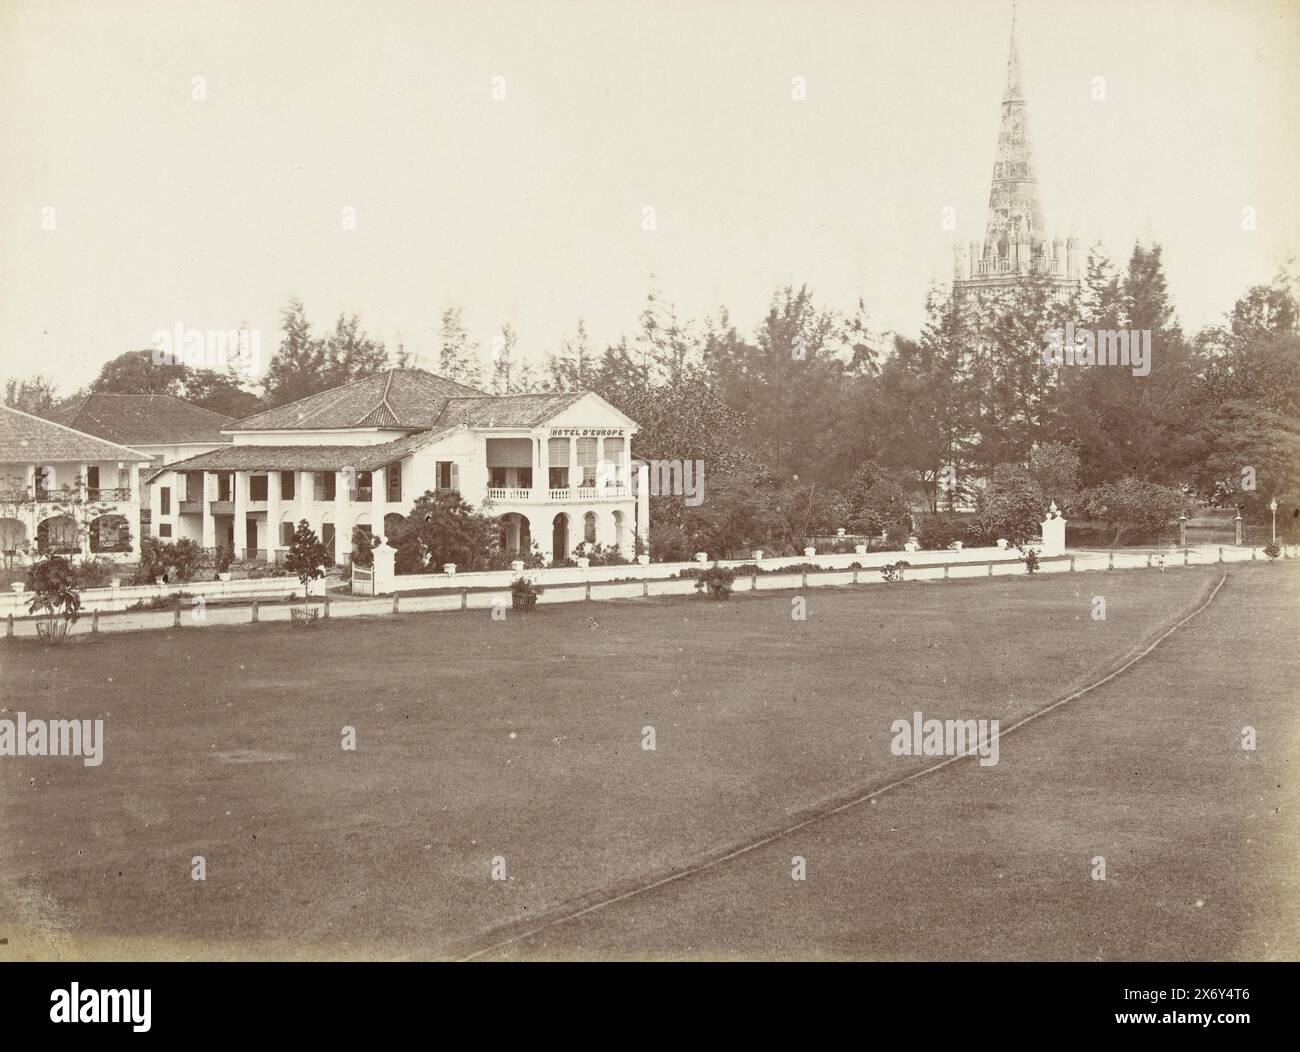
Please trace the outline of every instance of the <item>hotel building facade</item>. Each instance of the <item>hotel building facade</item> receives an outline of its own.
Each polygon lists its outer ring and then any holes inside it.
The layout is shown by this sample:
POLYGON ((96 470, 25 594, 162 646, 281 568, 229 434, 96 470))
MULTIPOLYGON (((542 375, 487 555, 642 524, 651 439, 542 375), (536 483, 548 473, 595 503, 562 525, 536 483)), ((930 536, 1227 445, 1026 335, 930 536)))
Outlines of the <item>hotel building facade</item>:
POLYGON ((599 544, 632 558, 636 539, 649 537, 646 486, 639 501, 632 485, 631 443, 637 424, 592 392, 493 396, 417 369, 391 369, 233 423, 223 430, 231 444, 163 467, 149 477, 152 535, 165 539, 189 538, 207 548, 225 547, 238 558, 280 561, 299 521, 305 519, 342 565, 350 560, 354 527, 373 536, 390 536, 425 491, 455 491, 475 509, 500 518, 502 547, 522 557, 538 552, 547 560, 569 558, 580 543, 599 544))

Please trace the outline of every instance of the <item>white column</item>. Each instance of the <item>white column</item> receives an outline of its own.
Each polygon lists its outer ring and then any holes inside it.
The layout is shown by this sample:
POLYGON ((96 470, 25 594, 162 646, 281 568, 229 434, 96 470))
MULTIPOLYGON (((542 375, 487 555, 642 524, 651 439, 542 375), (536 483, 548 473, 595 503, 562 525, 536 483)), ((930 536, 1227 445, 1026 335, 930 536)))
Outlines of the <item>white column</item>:
POLYGON ((580 482, 580 478, 578 474, 577 439, 573 437, 568 438, 569 466, 569 490, 575 491, 580 482))
POLYGON ((215 520, 212 510, 212 502, 216 494, 216 475, 208 472, 202 472, 200 492, 202 515, 202 546, 210 551, 216 547, 215 520))
POLYGON ((371 503, 371 514, 372 536, 381 542, 385 541, 384 528, 384 516, 386 507, 387 483, 387 471, 391 468, 387 467, 371 471, 372 488, 371 503))
POLYGON ((544 432, 539 440, 538 455, 538 467, 535 474, 534 487, 543 501, 549 500, 550 483, 549 478, 549 436, 544 432))
POLYGON ((638 468, 636 507, 636 532, 645 547, 645 553, 649 553, 649 513, 648 506, 650 485, 648 464, 640 464, 638 468))
POLYGON ((336 529, 335 540, 335 562, 341 565, 347 562, 351 548, 351 514, 348 487, 348 476, 341 471, 334 472, 335 482, 334 516, 336 529))
MULTIPOLYGON (((141 549, 141 543, 143 494, 141 484, 139 463, 132 463, 129 468, 130 476, 130 495, 133 502, 131 506, 132 510, 129 517, 130 539, 130 558, 138 560, 141 549)), ((175 498, 175 488, 173 483, 173 494, 175 498)), ((178 515, 180 508, 175 508, 178 515)))
POLYGON ((236 559, 247 558, 246 541, 247 492, 249 476, 247 472, 232 472, 232 484, 234 505, 233 548, 236 559))
POLYGON ((266 520, 267 524, 265 546, 269 563, 274 564, 276 557, 276 550, 279 544, 279 525, 281 494, 281 476, 279 471, 268 471, 267 480, 267 505, 266 520))

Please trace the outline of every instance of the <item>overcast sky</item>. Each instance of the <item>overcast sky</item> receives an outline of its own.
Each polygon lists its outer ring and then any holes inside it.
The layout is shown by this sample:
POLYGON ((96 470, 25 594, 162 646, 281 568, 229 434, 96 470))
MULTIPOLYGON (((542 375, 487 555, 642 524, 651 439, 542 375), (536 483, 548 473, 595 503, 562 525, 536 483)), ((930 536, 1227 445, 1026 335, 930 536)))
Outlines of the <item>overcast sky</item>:
MULTIPOLYGON (((517 327, 522 353, 541 356, 583 317, 598 347, 631 330, 652 283, 688 317, 727 307, 742 330, 751 333, 776 286, 808 282, 823 305, 848 310, 861 294, 876 328, 916 333, 928 281, 950 278, 952 241, 982 237, 1011 22, 1009 0, 858 0, 429 2, 292 0, 233 2, 0 0, 0 374, 49 373, 65 392, 90 380, 109 357, 147 345, 157 328, 260 328, 265 358, 275 349, 279 310, 296 295, 322 328, 341 310, 358 311, 370 332, 432 358, 439 312, 459 306, 484 345, 503 321, 517 327), (940 228, 944 206, 957 208, 956 233, 940 228), (807 99, 792 99, 793 77, 805 77, 807 99), (356 229, 343 230, 342 208, 355 208, 356 229), (645 207, 654 207, 657 230, 642 230, 645 207), (505 78, 505 100, 493 99, 493 77, 505 78)), ((1020 50, 1049 226, 1126 258, 1135 238, 1161 241, 1173 294, 1185 327, 1214 320, 1300 248, 1300 3, 1239 0, 1020 0, 1020 50), (1242 230, 1244 207, 1256 209, 1257 230, 1242 230), (1106 77, 1104 102, 1093 99, 1096 76, 1106 77)))

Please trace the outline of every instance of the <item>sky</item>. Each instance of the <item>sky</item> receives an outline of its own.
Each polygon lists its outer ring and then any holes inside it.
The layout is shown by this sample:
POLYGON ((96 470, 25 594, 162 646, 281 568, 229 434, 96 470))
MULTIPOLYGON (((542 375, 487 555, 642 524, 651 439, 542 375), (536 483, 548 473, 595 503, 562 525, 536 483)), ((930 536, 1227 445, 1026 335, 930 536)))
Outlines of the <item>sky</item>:
MULTIPOLYGON (((776 288, 807 283, 822 306, 849 312, 861 296, 876 330, 917 333, 929 282, 950 280, 953 242, 982 238, 1008 48, 1011 0, 638 0, 495 2, 85 0, 0 0, 0 376, 48 375, 68 394, 119 352, 147 347, 158 329, 258 329, 265 361, 276 347, 280 311, 296 296, 319 329, 342 311, 359 313, 367 331, 434 364, 438 318, 445 307, 462 306, 472 336, 486 347, 503 322, 518 330, 520 354, 539 360, 583 320, 597 348, 630 333, 652 288, 685 318, 728 312, 743 334, 752 334, 776 288)), ((1245 0, 1019 0, 1021 64, 1049 228, 1126 259, 1135 240, 1161 242, 1172 295, 1185 329, 1217 321, 1241 293, 1300 252, 1300 3, 1245 0)))

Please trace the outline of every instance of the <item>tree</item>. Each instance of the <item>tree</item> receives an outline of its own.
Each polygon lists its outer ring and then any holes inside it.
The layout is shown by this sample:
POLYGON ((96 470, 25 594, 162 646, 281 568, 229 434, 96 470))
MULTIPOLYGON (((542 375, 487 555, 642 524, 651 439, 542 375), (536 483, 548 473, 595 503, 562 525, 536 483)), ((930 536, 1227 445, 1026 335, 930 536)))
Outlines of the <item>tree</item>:
POLYGON ((494 338, 492 357, 492 374, 490 386, 491 393, 499 395, 515 393, 511 373, 514 351, 518 338, 516 330, 507 322, 502 326, 498 335, 494 338))
POLYGON ((44 416, 58 404, 55 384, 49 376, 39 375, 23 381, 15 378, 5 380, 4 405, 33 415, 44 416))
POLYGON ((594 363, 584 319, 578 318, 575 336, 563 338, 560 353, 547 356, 548 387, 553 390, 566 392, 588 390, 593 379, 594 363))
POLYGON ((446 378, 476 388, 481 385, 481 367, 477 345, 472 342, 463 321, 463 310, 459 307, 450 307, 442 311, 439 334, 439 356, 438 374, 446 378))
POLYGON ((1076 504, 1079 488, 1080 456, 1072 446, 1053 442, 1036 446, 1029 456, 1028 474, 1046 500, 1055 503, 1062 513, 1070 513, 1076 504))
POLYGON ((496 518, 478 513, 454 491, 427 491, 415 501, 394 539, 396 548, 395 569, 397 573, 419 573, 434 572, 448 562, 461 569, 472 570, 486 568, 498 544, 499 528, 496 518))
POLYGON ((321 543, 304 518, 298 524, 293 535, 284 563, 287 570, 295 575, 304 587, 303 606, 304 616, 309 615, 309 582, 325 577, 325 567, 333 564, 333 550, 321 543))
POLYGON ((974 520, 976 529, 984 541, 1005 539, 1015 546, 1039 534, 1048 503, 1042 491, 1028 469, 1017 465, 1000 465, 995 468, 988 484, 981 490, 977 499, 974 520))
POLYGON ((1117 545, 1124 532, 1136 530, 1147 536, 1159 534, 1172 524, 1186 509, 1189 503, 1186 496, 1178 490, 1138 478, 1127 477, 1095 487, 1084 493, 1083 504, 1090 518, 1105 521, 1116 530, 1111 544, 1117 545))
POLYGON ((60 643, 67 639, 71 624, 78 618, 81 601, 76 571, 68 558, 48 552, 30 568, 28 586, 34 594, 28 609, 29 614, 43 613, 47 620, 38 626, 38 633, 46 643, 60 643), (61 616, 63 624, 57 623, 61 616))

